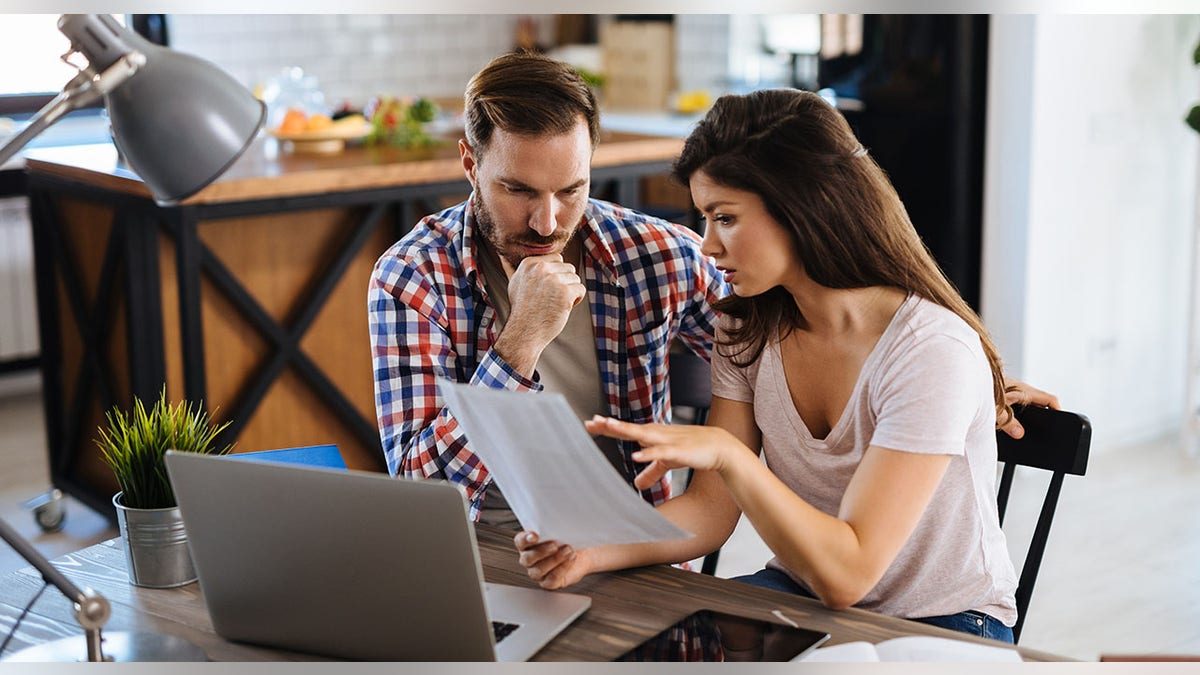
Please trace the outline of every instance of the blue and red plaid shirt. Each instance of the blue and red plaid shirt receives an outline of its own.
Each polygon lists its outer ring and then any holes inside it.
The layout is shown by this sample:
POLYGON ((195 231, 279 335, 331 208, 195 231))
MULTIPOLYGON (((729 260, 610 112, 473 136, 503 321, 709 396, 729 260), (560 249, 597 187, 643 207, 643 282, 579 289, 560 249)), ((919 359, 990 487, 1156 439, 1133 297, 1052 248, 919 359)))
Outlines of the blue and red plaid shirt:
MULTIPOLYGON (((473 519, 477 517, 490 476, 438 395, 435 381, 440 377, 481 386, 519 390, 542 390, 541 384, 518 373, 494 352, 496 312, 486 293, 474 238, 476 232, 470 200, 426 218, 381 256, 375 265, 368 294, 377 415, 387 467, 393 476, 446 479, 466 487, 473 519)), ((670 422, 667 363, 670 344, 676 338, 707 359, 717 322, 710 304, 725 294, 726 288, 712 261, 701 253, 699 237, 686 228, 602 201, 590 199, 580 228, 585 250, 584 278, 591 312, 601 380, 612 417, 635 422, 670 422)), ((656 506, 671 496, 667 479, 643 492, 643 497, 656 506)), ((637 444, 621 442, 625 477, 631 482, 640 467, 629 458, 637 444)))

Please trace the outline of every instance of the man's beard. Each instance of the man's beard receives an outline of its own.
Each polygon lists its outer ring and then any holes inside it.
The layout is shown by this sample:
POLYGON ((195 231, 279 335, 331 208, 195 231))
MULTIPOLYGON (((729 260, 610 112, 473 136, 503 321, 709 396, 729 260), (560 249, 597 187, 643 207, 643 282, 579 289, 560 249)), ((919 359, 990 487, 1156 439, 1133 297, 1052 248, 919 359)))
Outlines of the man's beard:
POLYGON ((479 190, 474 193, 473 212, 475 225, 489 247, 515 270, 526 256, 516 250, 522 246, 538 247, 553 246, 561 252, 578 228, 574 227, 569 229, 560 227, 549 237, 542 237, 527 226, 521 236, 502 238, 493 216, 479 190))

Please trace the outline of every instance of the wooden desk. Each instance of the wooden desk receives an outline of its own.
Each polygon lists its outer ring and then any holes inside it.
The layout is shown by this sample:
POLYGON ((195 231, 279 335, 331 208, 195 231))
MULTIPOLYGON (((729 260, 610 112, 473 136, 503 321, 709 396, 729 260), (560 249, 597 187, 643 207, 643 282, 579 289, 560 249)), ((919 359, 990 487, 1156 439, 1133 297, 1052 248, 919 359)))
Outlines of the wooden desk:
MULTIPOLYGON (((775 621, 770 612, 778 609, 801 626, 831 633, 830 644, 859 640, 875 642, 906 635, 936 635, 993 644, 997 643, 922 624, 853 609, 834 613, 813 600, 665 566, 658 566, 592 576, 570 589, 593 597, 593 607, 537 654, 535 661, 611 661, 696 610, 706 608, 775 621)), ((59 559, 58 566, 79 586, 90 586, 107 597, 114 607, 107 630, 154 631, 185 638, 202 647, 213 661, 312 660, 319 657, 228 642, 214 633, 197 583, 166 591, 130 587, 119 540, 110 540, 59 559)), ((66 599, 50 587, 23 622, 9 649, 13 651, 62 637, 81 634, 66 599)), ((534 586, 517 563, 510 535, 486 526, 478 526, 477 535, 486 579, 491 582, 534 586)), ((22 608, 42 583, 32 567, 0 577, 0 634, 5 634, 22 608)), ((1020 648, 1026 661, 1053 661, 1062 659, 1047 653, 1020 648)))
MULTIPOLYGON (((366 300, 368 280, 375 260, 421 217, 462 200, 470 192, 453 139, 437 147, 411 150, 353 147, 340 154, 323 156, 287 154, 271 139, 260 139, 221 178, 178 206, 157 207, 140 179, 121 164, 111 144, 40 149, 27 153, 33 227, 46 428, 53 484, 114 519, 110 498, 118 489, 92 441, 107 409, 130 406, 133 396, 153 401, 164 383, 170 400, 202 401, 218 420, 233 422, 217 443, 238 442, 237 450, 260 450, 314 444, 338 444, 350 469, 384 470, 375 412, 366 300)), ((605 132, 592 161, 593 194, 637 209, 642 179, 663 174, 682 147, 682 139, 605 132)))

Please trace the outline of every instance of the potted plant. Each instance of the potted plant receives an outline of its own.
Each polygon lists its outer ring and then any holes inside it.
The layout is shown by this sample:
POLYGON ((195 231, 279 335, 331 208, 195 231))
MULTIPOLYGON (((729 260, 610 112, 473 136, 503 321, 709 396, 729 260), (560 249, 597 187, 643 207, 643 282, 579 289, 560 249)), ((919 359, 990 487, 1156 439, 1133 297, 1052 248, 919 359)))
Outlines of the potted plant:
POLYGON ((168 404, 164 387, 157 402, 148 411, 140 399, 135 398, 132 412, 126 413, 116 408, 106 413, 107 427, 98 429, 99 436, 96 440, 105 462, 113 469, 121 490, 112 498, 125 547, 130 580, 134 585, 157 588, 181 586, 196 579, 187 544, 186 533, 164 462, 166 450, 222 455, 230 452, 232 444, 218 449, 213 444, 215 437, 230 424, 214 425, 202 407, 187 403, 168 404))

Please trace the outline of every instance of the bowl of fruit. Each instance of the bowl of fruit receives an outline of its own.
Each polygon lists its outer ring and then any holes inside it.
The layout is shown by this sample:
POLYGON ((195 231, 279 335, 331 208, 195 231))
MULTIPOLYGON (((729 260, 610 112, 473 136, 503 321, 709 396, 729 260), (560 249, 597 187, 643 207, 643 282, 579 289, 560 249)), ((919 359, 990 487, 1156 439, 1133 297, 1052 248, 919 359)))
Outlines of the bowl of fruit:
POLYGON ((308 114, 296 107, 287 110, 281 123, 277 128, 269 130, 270 134, 284 143, 286 148, 298 153, 330 154, 340 152, 344 149, 347 141, 361 140, 371 132, 373 127, 361 114, 348 114, 340 117, 336 120, 325 114, 308 114))

